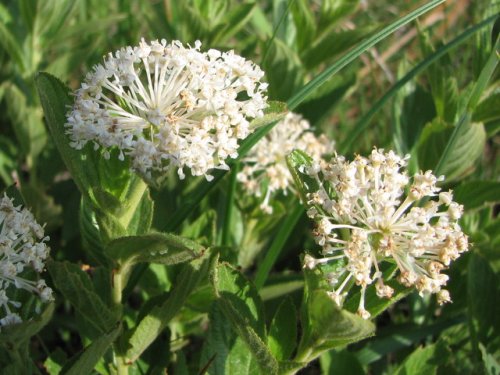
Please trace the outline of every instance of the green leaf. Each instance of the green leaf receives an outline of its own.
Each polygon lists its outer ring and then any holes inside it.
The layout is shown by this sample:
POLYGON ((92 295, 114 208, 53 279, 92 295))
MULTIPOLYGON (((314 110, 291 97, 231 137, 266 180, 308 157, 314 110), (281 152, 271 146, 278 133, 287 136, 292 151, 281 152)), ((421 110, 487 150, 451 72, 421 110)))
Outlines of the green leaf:
POLYGON ((454 133, 454 129, 445 125, 438 119, 424 127, 417 150, 419 166, 421 170, 433 170, 440 175, 444 174, 447 182, 458 179, 471 172, 477 159, 482 155, 486 138, 486 134, 483 125, 478 123, 474 124, 467 123, 460 127, 459 131, 456 135, 456 139, 455 146, 449 152, 445 162, 438 171, 436 165, 442 154, 442 151, 448 143, 452 134, 454 133))
POLYGON ((304 329, 303 337, 300 345, 299 352, 300 353, 307 348, 314 348, 315 353, 320 354, 322 351, 345 345, 362 340, 373 335, 376 327, 370 321, 363 319, 357 315, 340 309, 324 290, 315 290, 308 296, 306 318, 301 324, 304 329))
POLYGON ((30 0, 19 0, 19 10, 27 29, 28 29, 29 33, 32 33, 34 24, 36 18, 37 8, 38 2, 30 0))
POLYGON ((475 122, 480 122, 484 123, 492 121, 500 120, 500 91, 496 91, 489 95, 484 98, 477 106, 473 114, 472 121, 475 122))
POLYGON ((255 357, 256 360, 262 370, 274 374, 278 372, 278 364, 276 360, 265 343, 267 342, 262 303, 254 286, 235 269, 227 263, 221 263, 216 266, 211 276, 212 282, 219 305, 224 314, 229 320, 239 336, 246 344, 255 357))
POLYGON ((50 354, 43 364, 47 372, 52 375, 60 374, 64 364, 67 362, 67 356, 65 352, 58 346, 54 351, 50 353, 50 354))
POLYGON ((0 344, 6 344, 12 347, 18 347, 22 344, 28 341, 40 331, 45 326, 46 326, 52 317, 54 310, 54 304, 52 303, 46 306, 41 314, 27 321, 14 325, 2 327, 0 334, 0 344))
POLYGON ((496 375, 500 374, 500 364, 494 355, 490 354, 482 344, 480 344, 479 348, 480 346, 481 353, 486 375, 496 375))
POLYGON ((69 145, 70 141, 65 132, 66 115, 68 108, 72 103, 69 93, 69 89, 60 81, 56 78, 46 73, 38 73, 35 79, 36 85, 44 112, 46 122, 52 136, 54 142, 79 189, 85 197, 91 198, 90 189, 94 186, 100 186, 98 174, 98 168, 94 161, 89 159, 82 150, 76 150, 69 145))
POLYGON ((15 132, 17 140, 21 146, 24 154, 36 160, 39 155, 46 145, 47 141, 47 136, 45 128, 43 124, 40 112, 36 107, 28 104, 29 98, 16 86, 8 83, 5 87, 5 95, 7 106, 7 112, 12 123, 13 131, 15 132))
POLYGON ((239 5, 231 7, 228 13, 225 15, 218 28, 219 30, 215 34, 212 40, 212 44, 220 44, 227 43, 227 40, 231 38, 240 30, 244 27, 251 18, 256 8, 256 3, 244 3, 239 5))
POLYGON ((316 33, 316 22, 309 3, 305 0, 297 0, 292 3, 291 10, 296 29, 299 30, 296 37, 297 41, 297 47, 299 51, 302 51, 310 46, 313 41, 314 37, 316 33))
POLYGON ((110 260, 105 255, 103 249, 104 249, 103 242, 96 217, 96 214, 92 204, 90 204, 88 199, 82 198, 80 202, 79 219, 80 235, 81 233, 83 248, 88 252, 92 259, 92 260, 104 265, 110 265, 110 260))
POLYGON ((57 289, 73 306, 86 320, 92 327, 102 334, 106 333, 113 329, 119 318, 118 311, 112 309, 103 302, 95 291, 93 286, 87 275, 75 264, 66 262, 48 261, 47 266, 54 283, 57 289))
POLYGON ((206 249, 193 241, 176 235, 164 233, 152 233, 144 235, 121 237, 110 242, 105 249, 105 254, 119 264, 128 266, 139 263, 157 263, 169 265, 180 263, 192 260, 203 255, 206 249))
POLYGON ((38 16, 38 22, 37 24, 38 28, 37 32, 40 34, 46 34, 43 36, 49 40, 54 38, 59 32, 69 18, 72 11, 77 3, 70 0, 62 0, 55 2, 40 2, 41 7, 38 16))
POLYGON ((437 344, 430 345, 424 348, 419 348, 414 351, 396 371, 394 375, 419 375, 424 374, 432 375, 437 373, 439 365, 444 364, 447 359, 451 354, 447 348, 442 344, 438 342, 437 344))
POLYGON ((325 0, 321 2, 321 6, 319 28, 322 29, 336 23, 340 20, 353 13, 357 11, 360 0, 325 0))
POLYGON ((479 181, 464 182, 457 186, 457 187, 454 191, 454 200, 464 205, 465 209, 469 210, 500 201, 500 182, 494 181, 479 181))
POLYGON ((113 215, 108 211, 98 209, 94 209, 94 216, 97 224, 96 228, 99 233, 99 237, 102 242, 102 244, 107 245, 111 241, 118 238, 127 237, 127 231, 120 221, 117 217, 113 215))
MULTIPOLYGON (((210 307, 208 331, 203 346, 201 354, 199 367, 201 371, 206 370, 209 375, 222 375, 227 373, 226 367, 231 366, 228 356, 235 341, 237 336, 231 328, 231 325, 222 312, 218 304, 214 303, 210 307)), ((248 353, 248 357, 252 357, 245 345, 244 347, 248 353)))
POLYGON ((294 150, 286 159, 288 167, 293 178, 295 186, 297 190, 304 205, 307 205, 308 200, 307 195, 310 192, 317 191, 319 188, 317 181, 313 178, 309 176, 305 173, 308 167, 312 166, 313 159, 308 155, 304 152, 300 150, 294 150))
POLYGON ((246 375, 257 375, 261 374, 260 370, 247 346, 235 333, 231 328, 231 323, 228 321, 217 303, 213 303, 211 307, 209 315, 209 326, 207 334, 202 350, 200 361, 200 375, 204 369, 211 375, 239 374, 246 375))
POLYGON ((131 234, 138 235, 146 234, 151 229, 154 211, 154 203, 150 195, 149 190, 146 190, 134 211, 131 219, 127 227, 127 233, 131 234))
POLYGON ((297 345, 297 317, 295 305, 290 298, 285 298, 279 307, 271 323, 268 339, 268 345, 275 358, 280 361, 289 359, 297 345))
POLYGON ((264 112, 264 116, 253 120, 250 124, 250 129, 256 129, 265 125, 276 122, 281 120, 285 117, 288 112, 287 108, 286 103, 278 101, 269 101, 267 107, 264 112))
POLYGON ((76 358, 71 360, 69 364, 62 369, 62 373, 66 375, 76 375, 91 374, 93 369, 119 335, 122 329, 121 325, 118 325, 117 327, 108 333, 106 333, 96 339, 87 347, 86 347, 82 353, 78 354, 76 358))
POLYGON ((251 282, 244 277, 239 271, 233 268, 230 264, 224 263, 220 263, 215 268, 212 275, 212 281, 216 295, 221 300, 223 307, 223 311, 229 311, 234 308, 239 314, 241 318, 247 321, 247 325, 253 329, 263 340, 266 336, 265 321, 262 303, 256 289, 251 282))
POLYGON ((128 343, 129 347, 127 351, 126 358, 133 362, 137 359, 146 348, 154 341, 167 325, 172 318, 178 313, 191 293, 195 290, 201 279, 205 277, 208 269, 208 263, 207 256, 203 257, 183 266, 166 301, 161 304, 154 307, 151 312, 142 319, 134 331, 128 343))

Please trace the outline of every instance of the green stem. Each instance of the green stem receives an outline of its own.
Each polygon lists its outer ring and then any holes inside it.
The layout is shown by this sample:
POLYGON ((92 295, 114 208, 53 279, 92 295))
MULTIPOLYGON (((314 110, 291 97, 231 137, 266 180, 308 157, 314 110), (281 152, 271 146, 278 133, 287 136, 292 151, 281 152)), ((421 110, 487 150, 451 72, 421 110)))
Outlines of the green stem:
POLYGON ((302 351, 298 352, 294 359, 294 362, 303 363, 308 363, 314 359, 315 358, 310 358, 312 357, 314 352, 312 348, 309 347, 302 351))
POLYGON ((121 270, 116 270, 114 271, 113 280, 113 293, 112 291, 113 302, 115 305, 120 306, 122 302, 123 277, 121 270))
MULTIPOLYGON (((119 308, 121 308, 122 302, 123 277, 122 271, 123 270, 119 269, 114 271, 113 278, 113 288, 112 293, 113 303, 119 308)), ((115 343, 114 351, 115 357, 115 362, 117 370, 117 375, 128 375, 128 367, 125 361, 124 357, 119 349, 115 343)))

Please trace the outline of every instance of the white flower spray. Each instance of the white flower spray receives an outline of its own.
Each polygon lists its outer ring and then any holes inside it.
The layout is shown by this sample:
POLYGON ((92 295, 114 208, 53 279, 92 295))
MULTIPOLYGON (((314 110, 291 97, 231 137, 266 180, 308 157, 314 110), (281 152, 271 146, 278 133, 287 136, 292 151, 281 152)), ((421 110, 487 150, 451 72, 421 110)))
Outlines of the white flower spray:
POLYGON ((316 137, 310 129, 309 122, 296 113, 288 113, 284 119, 277 123, 265 137, 258 142, 242 160, 245 164, 238 176, 238 180, 242 183, 247 193, 259 197, 264 197, 260 207, 265 213, 272 213, 272 207, 269 200, 277 191, 281 191, 286 195, 289 190, 293 190, 293 179, 286 162, 286 157, 295 149, 303 150, 315 159, 333 151, 333 143, 324 136, 316 137))
POLYGON ((66 127, 73 147, 81 149, 90 141, 96 148, 103 147, 108 158, 110 149, 117 147, 121 161, 129 155, 132 168, 153 184, 157 184, 171 167, 176 168, 180 178, 184 178, 184 168, 189 169, 194 176, 204 176, 209 180, 213 179, 209 172, 213 168, 228 169, 224 159, 237 157, 238 141, 248 136, 251 131, 248 121, 262 116, 266 103, 266 83, 261 82, 264 73, 258 66, 231 52, 222 52, 212 49, 207 52, 200 52, 201 43, 197 41, 194 47, 185 48, 178 40, 169 44, 164 40, 147 43, 143 39, 137 47, 127 47, 105 57, 103 64, 96 65, 76 92, 76 99, 72 111, 68 114, 66 127))
POLYGON ((381 150, 374 149, 369 158, 358 156, 350 163, 341 156, 335 156, 330 163, 312 165, 306 173, 316 179, 320 187, 318 191, 309 194, 309 216, 317 221, 315 236, 317 243, 323 247, 323 258, 316 259, 309 255, 305 256, 304 267, 313 268, 319 264, 338 261, 345 263, 334 273, 327 276, 333 289, 329 294, 340 306, 346 295, 349 283, 353 282, 361 288, 361 295, 357 313, 367 320, 371 316, 365 308, 365 292, 367 287, 374 283, 378 297, 390 298, 395 291, 385 283, 379 265, 383 261, 388 261, 396 264, 399 271, 398 281, 405 286, 416 288, 421 295, 428 293, 436 294, 439 304, 451 301, 449 293, 444 287, 449 277, 441 272, 463 252, 468 251, 468 239, 457 223, 462 214, 463 207, 452 200, 452 192, 441 192, 436 183, 444 178, 434 176, 430 171, 415 174, 411 179, 401 169, 406 166, 406 158, 402 158, 390 151, 386 153, 381 150), (427 200, 435 196, 438 200, 427 200))
POLYGON ((28 210, 15 207, 12 200, 5 195, 0 200, 0 327, 22 322, 20 315, 15 311, 22 306, 21 302, 11 299, 17 290, 22 289, 34 294, 44 303, 52 300, 52 290, 48 287, 43 279, 33 280, 26 274, 34 272, 39 275, 44 269, 44 263, 50 251, 45 242, 49 239, 44 233, 43 229, 35 220, 33 216, 28 210))

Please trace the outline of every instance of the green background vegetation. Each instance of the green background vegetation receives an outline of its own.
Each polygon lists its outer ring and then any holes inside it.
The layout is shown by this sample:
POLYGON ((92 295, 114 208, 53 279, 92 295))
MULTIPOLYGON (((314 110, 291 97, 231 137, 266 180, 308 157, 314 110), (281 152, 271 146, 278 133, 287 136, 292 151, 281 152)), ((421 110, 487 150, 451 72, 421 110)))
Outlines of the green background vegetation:
MULTIPOLYGON (((0 3, 0 190, 17 193, 50 235, 53 261, 48 267, 47 280, 58 294, 57 302, 28 327, 0 333, 0 363, 10 363, 3 371, 29 371, 53 374, 87 370, 103 374, 114 373, 109 347, 116 340, 127 343, 126 356, 137 360, 129 369, 132 374, 156 374, 168 367, 173 374, 257 374, 278 360, 281 371, 301 346, 315 346, 319 359, 300 371, 304 374, 499 374, 500 370, 500 226, 499 210, 500 194, 500 77, 498 71, 498 1, 460 0, 446 2, 392 33, 383 33, 377 45, 360 45, 427 1, 281 0, 256 2, 201 0, 182 1, 8 0, 0 3), (212 185, 193 177, 179 183, 173 174, 164 190, 151 192, 151 200, 140 202, 141 212, 149 212, 154 230, 171 232, 196 241, 178 244, 178 256, 187 259, 201 246, 215 248, 222 263, 199 259, 185 265, 165 265, 179 261, 149 258, 132 272, 123 297, 123 311, 113 311, 107 260, 100 259, 103 250, 94 223, 95 205, 110 213, 115 201, 97 198, 91 207, 81 198, 95 194, 79 161, 71 168, 56 147, 57 139, 51 124, 60 123, 65 105, 72 105, 65 88, 40 71, 50 73, 75 90, 86 72, 108 52, 139 43, 140 38, 203 42, 203 48, 232 49, 260 65, 266 73, 270 100, 283 102, 309 120, 316 133, 324 133, 335 141, 337 152, 348 155, 367 154, 375 146, 411 155, 410 172, 431 169, 447 176, 444 189, 451 188, 466 211, 460 225, 470 237, 471 250, 451 266, 449 287, 454 303, 438 309, 434 300, 404 290, 387 305, 370 306, 378 311, 375 336, 347 345, 372 334, 372 326, 353 323, 349 341, 338 338, 335 323, 348 321, 348 315, 327 315, 331 306, 313 291, 320 281, 317 274, 302 271, 300 261, 303 251, 318 252, 309 232, 312 227, 297 199, 290 195, 277 197, 272 216, 259 213, 257 199, 248 196, 235 182, 237 164, 229 174, 219 173, 212 185), (64 105, 50 119, 47 110, 54 101, 64 105), (262 348, 254 335, 268 339, 262 348), (119 315, 125 328, 115 327, 119 315), (231 292, 241 298, 232 301, 231 292), (19 363, 11 356, 19 354, 19 363)), ((96 179, 110 195, 128 195, 118 186, 123 179, 131 179, 125 166, 95 159, 96 179)), ((106 247, 107 255, 123 266, 133 257, 116 251, 120 244, 106 247)), ((148 246, 172 245, 173 238, 147 238, 148 246)), ((271 110, 277 120, 283 111, 283 105, 275 104, 271 110)), ((137 221, 133 233, 142 234, 137 221)))

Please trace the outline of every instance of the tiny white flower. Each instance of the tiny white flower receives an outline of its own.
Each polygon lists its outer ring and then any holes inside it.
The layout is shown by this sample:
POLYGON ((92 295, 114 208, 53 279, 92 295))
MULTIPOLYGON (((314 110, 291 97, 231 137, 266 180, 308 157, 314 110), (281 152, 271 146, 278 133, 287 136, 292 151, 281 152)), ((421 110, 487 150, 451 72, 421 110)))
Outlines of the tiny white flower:
POLYGON ((96 65, 76 92, 76 99, 72 110, 68 113, 66 127, 73 147, 79 149, 91 142, 95 148, 103 148, 105 157, 109 157, 109 151, 114 148, 120 150, 119 158, 130 157, 132 168, 154 185, 160 184, 168 169, 176 168, 181 179, 185 177, 184 168, 189 169, 194 176, 205 176, 211 180, 210 171, 215 168, 227 168, 224 159, 237 157, 238 141, 250 135, 249 121, 262 116, 266 103, 267 84, 261 82, 264 73, 258 66, 233 53, 216 51, 200 52, 201 43, 196 42, 194 47, 185 47, 176 40, 168 44, 165 40, 148 43, 143 40, 135 47, 127 47, 105 57, 102 64, 96 65))
POLYGON ((310 168, 306 173, 315 178, 320 186, 319 191, 308 194, 310 208, 307 214, 318 222, 314 235, 317 242, 322 246, 325 257, 316 260, 309 255, 306 259, 306 266, 310 268, 319 264, 343 259, 346 265, 338 268, 335 275, 328 275, 329 280, 335 280, 331 294, 340 305, 350 282, 358 285, 362 291, 357 313, 365 319, 371 317, 364 305, 366 288, 374 282, 377 296, 381 298, 391 298, 395 290, 384 283, 379 264, 385 260, 396 264, 399 270, 398 282, 408 287, 414 287, 422 294, 437 294, 439 304, 451 301, 449 292, 443 288, 448 280, 448 276, 440 272, 468 249, 468 238, 462 231, 457 221, 462 215, 463 207, 455 202, 451 192, 441 192, 436 185, 443 177, 436 178, 431 171, 416 174, 410 179, 402 169, 406 166, 407 157, 403 158, 391 152, 374 149, 368 158, 357 156, 353 162, 347 162, 343 156, 336 156, 319 170, 310 168), (422 198, 431 199, 420 208, 419 204, 422 198))
POLYGON ((238 180, 242 183, 248 194, 262 197, 261 209, 267 213, 272 213, 270 198, 278 191, 282 191, 285 195, 289 190, 293 190, 293 178, 287 166, 286 158, 295 148, 305 151, 315 159, 332 152, 333 143, 327 140, 325 136, 317 137, 311 132, 309 122, 296 113, 288 113, 285 118, 276 124, 250 151, 242 160, 245 164, 238 176, 238 180))
POLYGON ((12 310, 21 308, 21 302, 12 299, 16 289, 22 289, 39 296, 40 300, 45 303, 52 300, 52 290, 48 287, 43 279, 33 280, 26 275, 26 270, 31 269, 37 273, 41 273, 44 268, 44 264, 49 252, 46 242, 50 238, 44 235, 43 229, 35 220, 33 216, 28 210, 15 207, 12 200, 5 195, 0 200, 0 327, 21 322, 20 316, 12 310))

